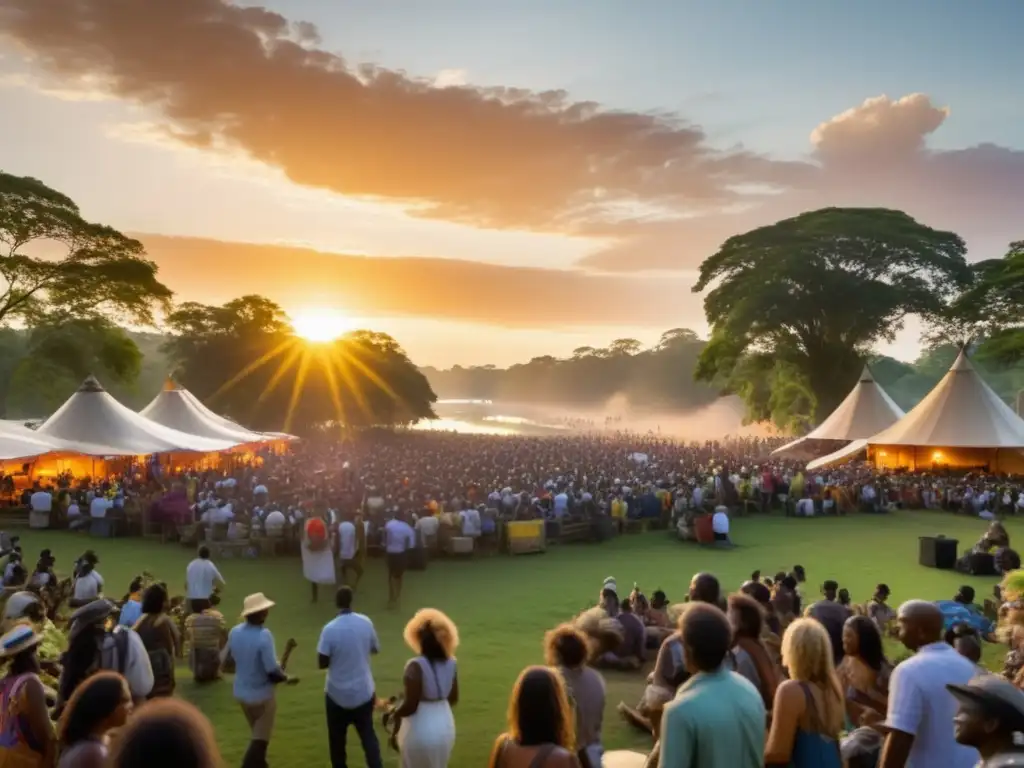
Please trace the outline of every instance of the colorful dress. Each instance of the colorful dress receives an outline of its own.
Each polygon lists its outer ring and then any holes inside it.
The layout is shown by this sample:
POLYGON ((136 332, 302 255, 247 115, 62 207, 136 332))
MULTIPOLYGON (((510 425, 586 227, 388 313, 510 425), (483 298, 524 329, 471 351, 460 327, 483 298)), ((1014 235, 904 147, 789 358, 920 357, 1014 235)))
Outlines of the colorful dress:
POLYGON ((27 712, 28 704, 26 684, 34 675, 24 674, 16 677, 5 677, 0 684, 0 768, 37 768, 42 765, 43 758, 42 747, 32 733, 27 712))

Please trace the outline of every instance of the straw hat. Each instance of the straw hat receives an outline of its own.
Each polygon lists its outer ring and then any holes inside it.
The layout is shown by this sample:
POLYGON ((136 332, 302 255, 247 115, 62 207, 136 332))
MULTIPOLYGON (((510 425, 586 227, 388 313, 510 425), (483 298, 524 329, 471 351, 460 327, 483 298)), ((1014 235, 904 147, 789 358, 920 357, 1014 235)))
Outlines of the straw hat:
POLYGON ((37 634, 29 624, 21 624, 10 630, 0 638, 0 658, 10 658, 35 647, 39 645, 43 639, 41 635, 37 634))
POLYGON ((268 610, 276 605, 275 603, 267 598, 263 593, 256 593, 245 597, 243 604, 243 609, 241 615, 244 618, 257 613, 268 610))

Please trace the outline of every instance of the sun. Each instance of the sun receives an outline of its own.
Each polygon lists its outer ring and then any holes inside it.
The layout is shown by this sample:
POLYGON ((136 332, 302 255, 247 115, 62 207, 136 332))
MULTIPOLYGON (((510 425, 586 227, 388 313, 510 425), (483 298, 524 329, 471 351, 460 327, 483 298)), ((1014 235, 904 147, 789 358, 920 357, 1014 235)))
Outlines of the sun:
POLYGON ((291 318, 291 324, 296 335, 307 341, 317 343, 327 343, 335 340, 354 328, 354 320, 342 312, 334 309, 312 308, 296 312, 291 318))

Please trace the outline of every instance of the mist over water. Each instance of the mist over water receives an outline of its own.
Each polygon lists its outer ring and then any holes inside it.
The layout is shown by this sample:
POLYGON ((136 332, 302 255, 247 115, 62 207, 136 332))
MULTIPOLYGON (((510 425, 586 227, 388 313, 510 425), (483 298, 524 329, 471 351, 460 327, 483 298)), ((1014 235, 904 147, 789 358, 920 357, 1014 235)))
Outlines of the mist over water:
POLYGON ((737 397, 724 397, 705 407, 688 411, 657 410, 630 403, 625 396, 617 395, 597 409, 561 404, 516 403, 484 400, 444 399, 438 401, 435 408, 439 418, 416 425, 415 429, 449 431, 468 434, 517 435, 559 435, 609 432, 652 433, 688 441, 716 440, 731 436, 768 436, 776 433, 768 426, 760 424, 743 425, 744 407, 737 397))

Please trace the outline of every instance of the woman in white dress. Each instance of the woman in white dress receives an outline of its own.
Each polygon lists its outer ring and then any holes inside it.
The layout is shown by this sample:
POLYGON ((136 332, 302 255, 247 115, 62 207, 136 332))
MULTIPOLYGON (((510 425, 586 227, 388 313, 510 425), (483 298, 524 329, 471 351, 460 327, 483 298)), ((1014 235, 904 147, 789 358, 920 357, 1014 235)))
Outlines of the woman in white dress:
POLYGON ((402 768, 446 768, 454 745, 456 732, 452 709, 458 702, 458 684, 454 652, 458 644, 458 634, 455 625, 445 614, 434 609, 421 609, 408 623, 404 632, 404 640, 417 655, 407 663, 403 677, 404 691, 403 700, 394 713, 396 722, 393 744, 400 751, 402 768))
POLYGON ((334 585, 336 581, 335 565, 334 556, 330 545, 329 532, 326 524, 320 517, 312 517, 306 521, 304 526, 301 547, 301 552, 304 576, 311 584, 312 601, 317 603, 318 593, 318 585, 334 585))

